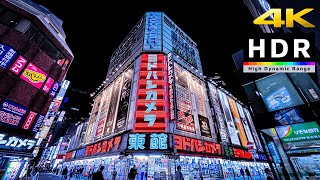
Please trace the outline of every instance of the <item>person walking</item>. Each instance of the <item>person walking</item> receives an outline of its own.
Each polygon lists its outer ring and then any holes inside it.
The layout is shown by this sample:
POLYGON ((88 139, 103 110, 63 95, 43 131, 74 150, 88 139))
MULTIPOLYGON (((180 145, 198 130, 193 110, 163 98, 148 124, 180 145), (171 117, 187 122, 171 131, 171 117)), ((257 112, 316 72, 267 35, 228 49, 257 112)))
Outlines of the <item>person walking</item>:
POLYGON ((117 175, 117 172, 115 168, 114 169, 112 173, 112 180, 115 180, 117 175))
POLYGON ((264 170, 266 174, 267 177, 266 180, 275 180, 273 176, 273 175, 272 171, 268 168, 265 168, 264 170))
POLYGON ((245 179, 244 174, 245 174, 243 168, 240 168, 240 173, 243 178, 244 179, 245 179))
POLYGON ((103 172, 104 168, 104 166, 101 166, 99 170, 97 172, 93 173, 92 179, 95 180, 104 180, 103 172))
POLYGON ((128 176, 128 180, 135 180, 137 174, 138 174, 137 170, 136 165, 132 165, 134 166, 130 169, 128 176))
POLYGON ((183 174, 182 174, 181 170, 181 166, 179 166, 181 165, 177 166, 177 172, 175 174, 175 180, 184 180, 183 174))
POLYGON ((68 171, 67 167, 64 167, 61 173, 62 177, 63 180, 66 180, 67 178, 68 171))
POLYGON ((246 167, 245 172, 248 177, 248 179, 252 179, 251 174, 248 168, 249 167, 246 167))

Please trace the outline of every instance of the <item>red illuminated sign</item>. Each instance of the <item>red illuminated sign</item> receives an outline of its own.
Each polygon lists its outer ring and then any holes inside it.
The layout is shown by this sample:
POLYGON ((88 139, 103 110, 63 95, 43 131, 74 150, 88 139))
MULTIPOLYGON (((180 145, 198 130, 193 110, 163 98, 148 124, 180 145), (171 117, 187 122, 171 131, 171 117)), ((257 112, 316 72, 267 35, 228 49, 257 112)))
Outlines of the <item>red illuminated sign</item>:
POLYGON ((241 149, 233 148, 234 157, 236 158, 245 159, 252 159, 252 154, 249 152, 241 149))
POLYGON ((134 132, 166 132, 167 126, 167 122, 169 117, 168 108, 168 87, 167 68, 165 60, 165 56, 162 54, 144 54, 141 56, 140 71, 139 76, 137 101, 136 104, 137 106, 135 118, 134 132))
POLYGON ((73 151, 66 153, 65 157, 66 161, 67 159, 71 159, 73 154, 73 151))
POLYGON ((120 136, 107 140, 98 142, 98 143, 93 144, 86 147, 86 151, 85 156, 88 156, 100 153, 109 152, 118 150, 121 142, 121 136, 120 136))
POLYGON ((30 111, 25 121, 24 122, 23 126, 22 124, 22 129, 29 130, 35 119, 37 115, 37 113, 30 111))
POLYGON ((191 152, 202 153, 217 155, 222 155, 222 151, 221 146, 220 144, 211 142, 207 142, 196 139, 186 137, 177 135, 174 135, 174 137, 175 149, 183 151, 191 152))

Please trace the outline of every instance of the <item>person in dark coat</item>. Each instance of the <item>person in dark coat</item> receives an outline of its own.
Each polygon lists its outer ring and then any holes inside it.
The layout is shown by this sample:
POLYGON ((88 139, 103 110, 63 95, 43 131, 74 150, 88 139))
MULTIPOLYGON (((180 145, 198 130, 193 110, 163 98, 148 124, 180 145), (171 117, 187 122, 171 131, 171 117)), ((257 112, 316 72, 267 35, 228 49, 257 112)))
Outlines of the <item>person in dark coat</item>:
POLYGON ((248 168, 249 167, 246 167, 245 172, 248 177, 249 180, 249 178, 252 179, 251 174, 248 168))
POLYGON ((103 172, 104 168, 104 166, 101 166, 99 170, 97 172, 93 173, 93 177, 91 178, 94 180, 104 180, 103 172))
POLYGON ((242 176, 244 180, 244 171, 242 167, 240 170, 240 173, 242 176))
POLYGON ((272 171, 268 168, 264 168, 266 169, 264 170, 267 176, 266 180, 275 180, 273 176, 273 175, 272 171))
POLYGON ((184 180, 183 174, 182 174, 181 170, 181 166, 177 166, 177 170, 175 176, 175 180, 184 180))
POLYGON ((135 179, 137 174, 138 174, 137 169, 135 164, 130 170, 130 171, 128 175, 128 179, 130 180, 134 180, 135 179))
POLYGON ((68 170, 67 167, 64 167, 61 173, 62 177, 62 179, 67 179, 68 170))

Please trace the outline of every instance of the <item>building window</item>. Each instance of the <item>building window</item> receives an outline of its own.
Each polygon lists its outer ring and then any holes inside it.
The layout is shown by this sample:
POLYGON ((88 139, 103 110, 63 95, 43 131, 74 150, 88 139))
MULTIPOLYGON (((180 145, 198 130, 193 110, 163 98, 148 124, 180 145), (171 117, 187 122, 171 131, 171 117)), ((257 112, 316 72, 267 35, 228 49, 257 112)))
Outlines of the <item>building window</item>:
POLYGON ((25 33, 25 35, 28 39, 32 38, 35 34, 37 30, 37 28, 32 24, 31 23, 28 29, 25 33))
POLYGON ((31 40, 36 44, 37 44, 39 47, 45 38, 44 34, 42 32, 38 31, 32 38, 31 40))
POLYGON ((42 48, 40 49, 47 53, 47 55, 49 55, 52 59, 57 60, 60 54, 60 52, 55 46, 49 39, 45 39, 42 43, 40 48, 42 48))
POLYGON ((20 17, 17 15, 11 12, 8 11, 6 12, 2 15, 1 15, 0 19, 0 23, 5 25, 11 28, 15 27, 19 22, 20 21, 20 17))

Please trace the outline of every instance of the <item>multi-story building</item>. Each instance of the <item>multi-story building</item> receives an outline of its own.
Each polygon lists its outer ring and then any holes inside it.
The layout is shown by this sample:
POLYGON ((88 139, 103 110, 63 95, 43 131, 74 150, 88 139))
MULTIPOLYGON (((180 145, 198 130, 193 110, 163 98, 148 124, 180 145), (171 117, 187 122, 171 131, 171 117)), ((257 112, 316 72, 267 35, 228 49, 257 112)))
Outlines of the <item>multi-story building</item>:
POLYGON ((31 157, 37 141, 34 137, 36 133, 40 130, 42 123, 50 105, 73 59, 73 55, 65 40, 66 36, 62 28, 62 21, 59 19, 47 9, 43 7, 26 0, 2 0, 0 3, 0 135, 1 139, 0 148, 0 169, 7 169, 4 179, 11 177, 12 180, 21 170, 25 160, 31 157), (12 156, 16 158, 4 158, 12 156))
POLYGON ((139 21, 123 42, 112 55, 105 83, 104 88, 95 95, 92 109, 85 133, 84 144, 69 151, 66 155, 65 165, 76 168, 81 165, 86 167, 84 173, 98 169, 100 165, 106 166, 106 178, 111 178, 113 171, 117 171, 117 178, 126 179, 129 169, 135 164, 139 170, 138 179, 157 178, 167 179, 174 175, 176 166, 181 165, 183 174, 186 179, 193 179, 197 177, 219 177, 226 178, 240 175, 239 169, 249 167, 253 176, 263 176, 263 169, 268 166, 266 158, 261 150, 260 142, 252 122, 249 109, 237 100, 229 93, 221 88, 217 88, 215 84, 205 80, 196 43, 167 16, 160 12, 147 12, 139 21), (249 153, 248 148, 256 154, 249 153))

